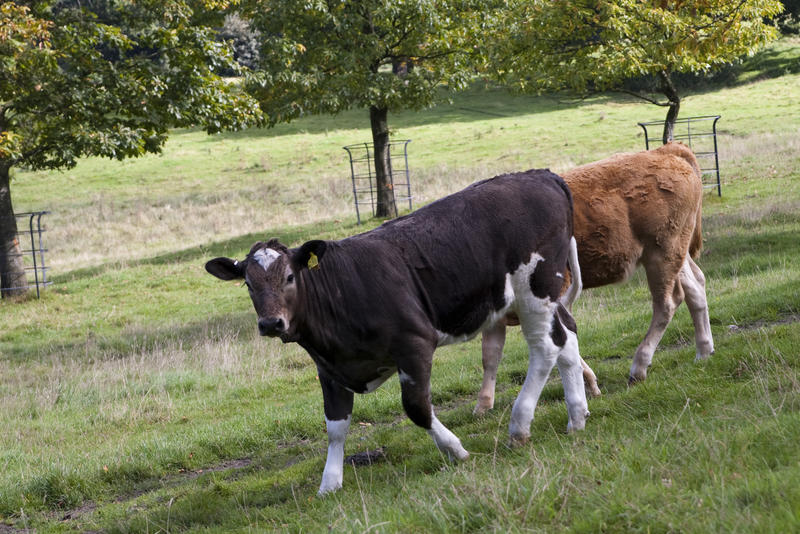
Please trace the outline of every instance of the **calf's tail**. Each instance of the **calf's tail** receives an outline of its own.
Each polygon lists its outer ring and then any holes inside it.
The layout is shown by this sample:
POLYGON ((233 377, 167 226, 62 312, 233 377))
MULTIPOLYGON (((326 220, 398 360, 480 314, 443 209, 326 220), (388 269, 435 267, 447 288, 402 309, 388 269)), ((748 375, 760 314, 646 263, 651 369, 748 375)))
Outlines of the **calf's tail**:
POLYGON ((582 279, 578 260, 577 243, 573 235, 570 240, 568 260, 568 264, 570 271, 570 284, 566 292, 560 299, 562 305, 571 312, 571 306, 581 293, 582 287, 582 279))
POLYGON ((689 246, 689 254, 693 259, 697 259, 702 248, 702 210, 700 206, 697 211, 696 218, 696 223, 689 246))
POLYGON ((681 150, 680 156, 684 159, 691 165, 697 180, 697 186, 699 190, 698 203, 696 214, 696 221, 694 230, 689 245, 689 255, 695 259, 699 256, 703 244, 702 237, 702 202, 703 196, 702 175, 702 171, 694 154, 689 147, 683 145, 679 145, 681 150))
POLYGON ((691 148, 680 142, 672 142, 655 149, 681 158, 691 166, 697 181, 695 185, 697 188, 698 198, 698 202, 695 227, 689 245, 689 255, 693 258, 697 258, 702 248, 702 190, 702 171, 694 153, 691 148))

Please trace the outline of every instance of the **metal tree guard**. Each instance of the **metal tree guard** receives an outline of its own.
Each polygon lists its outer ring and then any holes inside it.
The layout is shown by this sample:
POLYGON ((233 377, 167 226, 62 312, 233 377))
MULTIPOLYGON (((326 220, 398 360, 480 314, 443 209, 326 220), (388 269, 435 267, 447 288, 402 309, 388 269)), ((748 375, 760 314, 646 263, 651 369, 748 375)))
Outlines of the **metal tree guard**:
MULTIPOLYGON (((684 141, 693 151, 701 164, 701 171, 703 175, 712 174, 716 176, 716 183, 710 183, 704 180, 704 187, 709 188, 716 187, 719 196, 721 196, 721 188, 717 139, 716 123, 721 118, 720 114, 711 116, 701 116, 679 119, 675 120, 676 131, 679 125, 686 125, 686 133, 674 135, 673 140, 678 141, 684 141), (711 122, 710 131, 707 129, 698 131, 697 127, 692 127, 698 123, 704 123, 711 122), (704 166, 702 162, 711 160, 714 166, 709 163, 704 166), (709 137, 713 141, 713 145, 708 142, 709 137), (696 149, 694 145, 699 145, 696 149)), ((663 129, 664 121, 639 122, 645 133, 646 150, 649 150, 650 138, 647 126, 659 126, 663 129)))
MULTIPOLYGON (((18 228, 23 228, 25 224, 23 219, 28 218, 27 224, 28 230, 19 230, 17 234, 20 245, 20 253, 12 256, 19 257, 23 257, 23 261, 30 257, 30 265, 24 267, 25 272, 33 272, 36 290, 37 298, 40 298, 40 287, 43 288, 53 283, 47 280, 47 268, 45 262, 45 253, 47 250, 43 245, 43 234, 46 230, 42 228, 41 220, 42 216, 51 212, 46 211, 40 211, 36 212, 25 212, 15 214, 18 228), (24 243, 28 241, 27 237, 29 237, 30 249, 24 248, 24 243)), ((23 287, 15 287, 6 289, 29 289, 34 286, 30 284, 23 287)))
MULTIPOLYGON (((353 193, 358 225, 361 224, 360 213, 360 206, 369 205, 373 216, 375 215, 377 193, 374 172, 373 143, 359 143, 342 147, 348 153, 351 171, 353 193)), ((413 209, 407 151, 407 146, 412 140, 398 140, 388 142, 389 181, 396 204, 407 200, 409 210, 413 209), (396 179, 405 180, 399 183, 396 179), (405 190, 405 193, 399 192, 405 190)))

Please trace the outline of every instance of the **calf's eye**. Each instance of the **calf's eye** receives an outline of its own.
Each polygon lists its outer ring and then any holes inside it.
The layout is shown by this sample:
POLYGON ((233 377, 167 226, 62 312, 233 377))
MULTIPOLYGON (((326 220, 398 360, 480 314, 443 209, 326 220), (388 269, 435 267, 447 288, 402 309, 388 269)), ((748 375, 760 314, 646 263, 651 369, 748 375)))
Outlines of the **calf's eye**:
POLYGON ((289 274, 287 277, 287 283, 292 283, 294 280, 294 276, 293 274, 289 274))

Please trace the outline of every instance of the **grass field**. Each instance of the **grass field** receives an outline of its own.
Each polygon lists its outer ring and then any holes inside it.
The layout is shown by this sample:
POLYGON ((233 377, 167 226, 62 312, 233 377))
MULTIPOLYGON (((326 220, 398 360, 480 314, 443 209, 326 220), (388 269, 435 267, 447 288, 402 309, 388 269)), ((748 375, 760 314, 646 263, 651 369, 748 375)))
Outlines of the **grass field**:
MULTIPOLYGON (((800 45, 790 40, 768 54, 761 65, 785 75, 764 79, 746 70, 747 82, 687 96, 682 116, 719 114, 723 197, 707 193, 704 200, 704 250, 699 262, 705 273, 716 352, 708 362, 694 363, 693 330, 684 306, 669 327, 644 384, 627 389, 629 359, 650 323, 648 291, 640 273, 629 284, 585 291, 576 305, 582 353, 599 377, 603 396, 591 401, 586 431, 568 436, 561 384, 555 374, 543 393, 528 446, 506 447, 509 410, 527 368, 526 350, 517 330, 509 334, 494 412, 477 419, 470 413, 480 382, 479 340, 437 350, 432 387, 437 414, 473 454, 467 462, 453 465, 439 455, 429 437, 403 416, 396 377, 371 395, 357 398, 346 455, 382 447, 386 458, 371 466, 346 468, 343 490, 326 498, 316 498, 326 447, 321 397, 312 361, 299 347, 257 337, 254 313, 245 289, 213 278, 203 271, 204 261, 219 254, 241 257, 255 240, 276 235, 289 244, 350 235, 378 224, 355 225, 344 145, 369 138, 364 112, 306 119, 277 129, 209 137, 194 131, 175 132, 163 154, 122 163, 88 159, 67 173, 19 173, 12 185, 16 210, 49 209, 47 241, 55 284, 38 300, 0 304, 0 532, 226 532, 270 530, 300 532, 507 532, 568 530, 581 532, 790 532, 800 529, 800 261, 800 75, 795 71, 800 45)), ((426 112, 389 115, 395 138, 408 138, 416 201, 420 204, 502 171, 548 166, 557 171, 618 152, 644 148, 638 121, 658 119, 663 110, 625 98, 607 95, 579 102, 510 96, 492 87, 480 86, 426 112)))

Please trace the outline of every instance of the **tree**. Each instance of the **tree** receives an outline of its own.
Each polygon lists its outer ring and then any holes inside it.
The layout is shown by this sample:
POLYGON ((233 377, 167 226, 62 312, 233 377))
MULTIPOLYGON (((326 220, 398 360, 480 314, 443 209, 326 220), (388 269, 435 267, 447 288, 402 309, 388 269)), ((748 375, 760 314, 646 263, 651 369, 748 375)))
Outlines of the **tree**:
POLYGON ((783 34, 800 34, 800 0, 784 0, 782 3, 784 7, 783 12, 778 15, 775 19, 778 27, 783 34))
POLYGON ((776 29, 766 20, 782 10, 781 2, 774 0, 570 0, 556 2, 515 0, 506 12, 501 30, 494 32, 490 64, 498 78, 522 90, 536 92, 568 89, 583 93, 607 90, 627 92, 668 109, 662 139, 664 143, 673 138, 674 123, 680 110, 680 95, 672 77, 674 73, 703 73, 733 62, 744 55, 750 55, 777 35, 776 29), (659 100, 651 94, 625 89, 624 81, 651 74, 659 79, 658 90, 667 100, 659 100))
MULTIPOLYGON (((237 13, 234 12, 229 14, 225 18, 224 23, 218 34, 218 39, 229 42, 233 50, 234 58, 238 64, 249 69, 257 69, 258 63, 260 42, 258 33, 251 29, 248 21, 244 19, 237 13)), ((232 76, 238 75, 238 71, 227 70, 219 73, 223 75, 232 76)))
POLYGON ((239 128, 261 120, 258 104, 235 86, 227 84, 213 72, 235 65, 227 46, 214 40, 211 24, 222 25, 221 7, 212 0, 138 0, 134 2, 117 2, 110 0, 53 0, 22 2, 3 2, 0 8, 0 287, 3 298, 25 293, 26 279, 15 237, 17 230, 10 194, 11 168, 60 169, 73 167, 79 157, 90 155, 121 159, 159 151, 166 140, 169 128, 202 124, 210 132, 239 128))
POLYGON ((473 73, 470 67, 470 30, 480 23, 482 17, 468 1, 436 2, 429 0, 365 0, 361 1, 329 0, 288 0, 272 1, 244 0, 245 16, 263 37, 261 68, 251 80, 248 88, 262 103, 262 108, 269 111, 271 124, 310 114, 335 113, 352 108, 368 108, 373 140, 377 195, 376 216, 393 218, 397 213, 389 181, 388 153, 389 139, 388 112, 404 109, 421 109, 431 105, 437 98, 441 85, 455 91, 465 88, 473 73))

